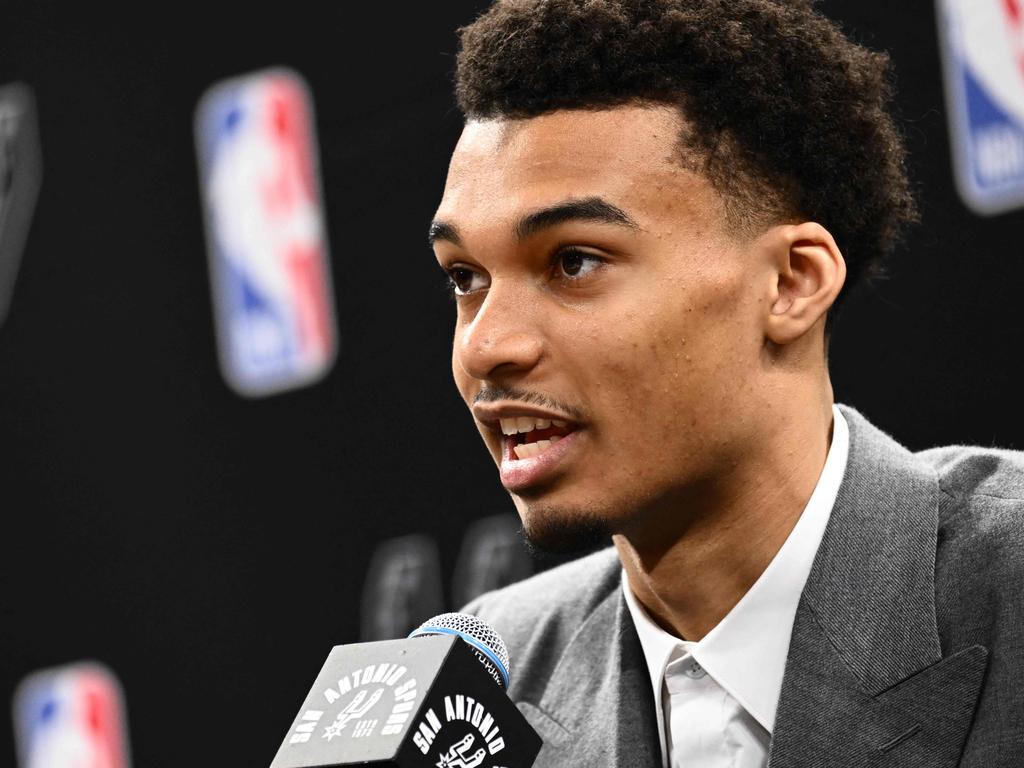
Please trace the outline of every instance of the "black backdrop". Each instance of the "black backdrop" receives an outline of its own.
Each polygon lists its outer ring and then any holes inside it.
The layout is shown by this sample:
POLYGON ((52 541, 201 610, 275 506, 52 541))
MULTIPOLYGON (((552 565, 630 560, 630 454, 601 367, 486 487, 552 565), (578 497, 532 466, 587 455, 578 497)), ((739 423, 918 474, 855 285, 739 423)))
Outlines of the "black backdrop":
MULTIPOLYGON (((21 79, 36 90, 46 173, 9 318, 0 331, 0 509, 0 700, 33 669, 86 658, 104 661, 125 686, 136 766, 268 764, 330 645, 357 640, 361 583, 376 542, 410 532, 435 538, 448 586, 463 529, 472 519, 513 509, 450 381, 449 348, 453 311, 424 236, 461 123, 450 93, 456 27, 471 20, 485 2, 443 2, 412 12, 401 6, 328 4, 264 14, 240 5, 236 13, 188 13, 167 3, 126 15, 79 4, 4 4, 0 26, 0 84, 21 79), (242 400, 225 388, 217 369, 192 134, 192 112, 201 93, 218 78, 283 64, 303 73, 315 98, 341 343, 337 365, 326 380, 310 389, 257 401, 242 400)), ((831 357, 837 395, 913 448, 953 442, 1020 445, 1021 412, 1013 383, 1024 332, 1018 318, 1023 213, 981 219, 966 211, 953 190, 934 13, 931 5, 862 0, 821 6, 867 44, 891 50, 924 220, 896 261, 892 279, 856 295, 836 328, 831 357)), ((12 731, 0 721, 0 762, 13 759, 12 731)))

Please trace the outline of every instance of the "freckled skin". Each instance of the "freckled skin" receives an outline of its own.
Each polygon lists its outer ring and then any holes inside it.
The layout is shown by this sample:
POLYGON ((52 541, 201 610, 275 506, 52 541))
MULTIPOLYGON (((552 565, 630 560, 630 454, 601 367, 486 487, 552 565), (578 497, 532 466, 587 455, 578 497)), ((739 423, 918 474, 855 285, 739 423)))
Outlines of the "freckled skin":
MULTIPOLYGON (((778 238, 775 230, 739 236, 726 221, 723 200, 704 177, 685 168, 678 155, 679 115, 672 109, 653 107, 625 107, 601 111, 562 111, 531 119, 468 122, 453 155, 437 219, 457 224, 462 246, 443 240, 434 244, 441 267, 470 269, 486 288, 458 297, 452 366, 458 391, 469 406, 482 388, 513 387, 569 405, 582 416, 584 427, 571 459, 549 482, 511 494, 529 536, 542 545, 548 531, 590 521, 614 535, 637 596, 668 624, 678 624, 665 597, 651 591, 665 559, 677 575, 695 551, 715 556, 736 545, 721 534, 742 524, 747 541, 765 541, 764 549, 726 565, 741 574, 726 580, 742 595, 792 527, 794 512, 763 519, 756 510, 809 495, 818 475, 813 470, 787 486, 788 469, 778 467, 780 456, 809 455, 819 471, 826 450, 831 398, 823 350, 822 321, 794 344, 781 349, 766 339, 767 316, 779 295, 778 238), (513 223, 528 212, 568 200, 597 196, 614 204, 636 221, 638 229, 574 220, 520 242, 513 233, 513 223), (556 253, 568 244, 606 260, 575 281, 560 272, 556 253), (701 533, 700 543, 678 553, 679 544, 701 533)), ((480 426, 486 446, 498 465, 502 457, 501 439, 480 426)), ((733 598, 717 598, 712 614, 733 598)))

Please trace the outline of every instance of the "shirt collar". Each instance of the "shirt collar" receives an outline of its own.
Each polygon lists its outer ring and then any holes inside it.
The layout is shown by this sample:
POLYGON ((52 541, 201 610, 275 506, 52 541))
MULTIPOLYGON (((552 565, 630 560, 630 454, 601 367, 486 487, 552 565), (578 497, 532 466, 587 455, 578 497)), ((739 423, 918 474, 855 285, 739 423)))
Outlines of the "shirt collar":
POLYGON ((685 642, 664 631, 652 621, 630 589, 624 571, 622 581, 626 603, 636 627, 649 671, 661 730, 663 717, 661 695, 666 666, 675 654, 689 652, 700 665, 770 733, 773 728, 796 610, 845 472, 849 448, 848 426, 839 409, 833 405, 833 431, 831 443, 821 475, 803 512, 781 548, 755 583, 725 617, 699 642, 685 642))

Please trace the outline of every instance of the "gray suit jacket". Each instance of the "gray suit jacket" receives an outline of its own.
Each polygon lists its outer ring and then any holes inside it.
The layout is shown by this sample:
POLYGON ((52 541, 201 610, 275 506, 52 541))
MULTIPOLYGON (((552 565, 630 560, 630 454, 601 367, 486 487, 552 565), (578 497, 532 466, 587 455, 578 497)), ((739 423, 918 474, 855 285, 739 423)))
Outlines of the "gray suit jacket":
MULTIPOLYGON (((850 452, 845 477, 796 614, 770 753, 770 768, 884 766, 943 768, 1024 766, 1024 454, 957 446, 912 454, 849 408, 842 409, 850 428, 850 452)), ((620 566, 614 550, 608 549, 478 599, 465 609, 490 622, 508 643, 512 662, 511 696, 545 741, 535 768, 660 767, 660 750, 649 679, 635 629, 620 590, 620 566)))

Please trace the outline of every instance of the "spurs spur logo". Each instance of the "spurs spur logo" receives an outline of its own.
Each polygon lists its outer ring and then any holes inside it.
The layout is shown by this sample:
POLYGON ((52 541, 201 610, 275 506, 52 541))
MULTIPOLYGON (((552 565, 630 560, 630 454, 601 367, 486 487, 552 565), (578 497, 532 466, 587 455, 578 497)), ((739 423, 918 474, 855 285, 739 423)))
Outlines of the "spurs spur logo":
POLYGON ((360 690, 348 705, 341 710, 336 717, 335 721, 324 729, 323 737, 330 741, 335 737, 340 736, 348 724, 354 721, 359 721, 352 734, 354 739, 372 732, 378 721, 363 718, 381 698, 385 690, 381 686, 368 695, 369 689, 360 690))
POLYGON ((475 743, 476 737, 472 734, 468 734, 451 746, 447 753, 443 754, 437 764, 437 768, 478 768, 483 762, 487 754, 485 748, 479 748, 470 755, 469 752, 475 743))
MULTIPOLYGON (((479 768, 489 756, 494 756, 505 748, 504 739, 494 718, 481 703, 468 696, 460 695, 444 696, 444 722, 432 708, 428 708, 413 735, 413 741, 424 756, 428 754, 435 741, 439 741, 439 737, 443 728, 450 723, 460 723, 464 729, 467 724, 477 733, 471 732, 463 736, 445 749, 438 752, 437 768, 479 768)), ((487 768, 501 768, 489 763, 487 768)))
MULTIPOLYGON (((339 679, 336 685, 326 688, 322 693, 328 707, 339 703, 339 707, 332 721, 321 730, 321 738, 331 741, 335 738, 346 736, 357 739, 372 736, 381 724, 382 718, 386 718, 379 732, 381 736, 394 736, 400 734, 415 705, 417 697, 417 684, 415 678, 403 679, 408 671, 406 667, 396 664, 382 663, 369 665, 339 679)), ((293 745, 308 742, 319 727, 326 710, 307 710, 300 717, 288 742, 293 745)))

